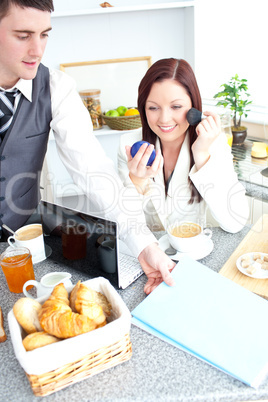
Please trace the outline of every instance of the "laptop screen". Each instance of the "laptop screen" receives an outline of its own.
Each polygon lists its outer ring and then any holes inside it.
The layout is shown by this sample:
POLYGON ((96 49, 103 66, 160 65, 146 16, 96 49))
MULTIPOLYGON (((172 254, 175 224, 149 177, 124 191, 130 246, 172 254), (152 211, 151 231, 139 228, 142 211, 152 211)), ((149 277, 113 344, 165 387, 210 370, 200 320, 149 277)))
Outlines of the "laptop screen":
POLYGON ((39 211, 43 228, 47 257, 56 264, 58 263, 65 266, 89 275, 89 277, 94 277, 103 276, 118 288, 119 287, 118 276, 118 272, 117 227, 117 223, 95 216, 78 211, 72 210, 62 206, 41 201, 39 207, 39 211))

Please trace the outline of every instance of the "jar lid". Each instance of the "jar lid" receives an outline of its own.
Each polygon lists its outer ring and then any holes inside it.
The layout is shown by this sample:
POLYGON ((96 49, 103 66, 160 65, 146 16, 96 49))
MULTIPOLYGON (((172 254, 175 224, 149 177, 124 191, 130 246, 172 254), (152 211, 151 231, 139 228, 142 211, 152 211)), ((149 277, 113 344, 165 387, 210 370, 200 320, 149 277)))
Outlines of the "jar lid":
POLYGON ((101 90, 99 89, 86 89, 88 90, 79 91, 79 94, 83 96, 87 96, 100 94, 101 92, 101 90))

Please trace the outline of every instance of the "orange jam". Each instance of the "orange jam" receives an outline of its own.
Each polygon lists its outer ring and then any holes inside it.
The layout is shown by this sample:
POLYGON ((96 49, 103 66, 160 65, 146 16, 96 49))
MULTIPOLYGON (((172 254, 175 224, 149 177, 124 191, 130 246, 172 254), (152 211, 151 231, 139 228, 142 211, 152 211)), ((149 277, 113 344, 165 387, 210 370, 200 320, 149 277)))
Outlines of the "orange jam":
POLYGON ((7 256, 4 255, 0 262, 1 266, 7 282, 10 291, 16 293, 22 293, 24 283, 29 280, 35 279, 32 261, 31 254, 29 253, 14 255, 9 256, 7 252, 7 256))

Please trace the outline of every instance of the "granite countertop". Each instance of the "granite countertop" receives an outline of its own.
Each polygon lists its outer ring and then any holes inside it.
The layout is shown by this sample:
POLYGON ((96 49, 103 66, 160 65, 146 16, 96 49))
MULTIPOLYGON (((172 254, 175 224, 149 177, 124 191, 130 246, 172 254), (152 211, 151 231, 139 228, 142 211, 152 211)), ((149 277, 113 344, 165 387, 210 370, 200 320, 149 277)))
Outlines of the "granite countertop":
MULTIPOLYGON (((268 380, 256 390, 190 355, 170 345, 132 325, 130 335, 133 348, 133 355, 130 360, 105 371, 43 398, 46 401, 155 401, 204 401, 208 402, 219 401, 238 401, 255 400, 268 398, 268 380)), ((23 296, 22 294, 14 294, 9 292, 2 272, 0 269, 0 304, 3 310, 7 340, 0 344, 0 360, 1 364, 0 387, 1 400, 6 402, 11 401, 24 402, 40 400, 40 397, 35 397, 24 371, 19 364, 14 354, 7 322, 7 315, 16 300, 23 296)), ((213 228, 213 234, 214 248, 211 254, 199 261, 218 272, 223 265, 247 233, 251 227, 246 227, 237 234, 226 233, 219 228, 213 228)), ((143 289, 146 279, 145 274, 126 289, 117 290, 131 312, 145 297, 143 289)), ((45 273, 57 271, 67 271, 66 267, 55 264, 52 260, 48 259, 35 265, 35 274, 38 281, 45 273)), ((90 277, 68 268, 68 272, 72 274, 72 281, 74 285, 79 279, 86 280, 90 277)), ((0 253, 8 246, 4 243, 0 243, 0 253)))

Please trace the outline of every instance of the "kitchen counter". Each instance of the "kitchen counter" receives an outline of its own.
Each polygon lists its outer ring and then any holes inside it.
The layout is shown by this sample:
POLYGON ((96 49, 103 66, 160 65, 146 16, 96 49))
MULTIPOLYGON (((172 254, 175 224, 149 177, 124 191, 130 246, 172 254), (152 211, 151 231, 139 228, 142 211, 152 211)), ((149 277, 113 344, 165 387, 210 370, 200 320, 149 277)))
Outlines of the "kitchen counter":
MULTIPOLYGON (((204 401, 208 402, 219 401, 225 402, 268 399, 268 379, 256 390, 190 355, 170 345, 132 325, 130 334, 133 348, 133 355, 130 360, 96 375, 43 398, 46 401, 166 401, 204 401)), ((24 295, 9 293, 2 270, 0 270, 0 304, 3 310, 7 340, 0 344, 0 360, 1 364, 0 387, 1 400, 8 401, 24 402, 41 400, 40 397, 35 397, 25 374, 14 354, 7 322, 7 315, 16 300, 24 295)), ((213 228, 214 249, 210 255, 199 261, 218 272, 229 257, 250 229, 249 225, 237 234, 226 233, 219 228, 213 228)), ((146 279, 145 274, 126 289, 118 291, 131 312, 145 297, 143 290, 146 279)), ((57 265, 51 259, 35 265, 35 273, 37 281, 46 273, 56 271, 66 271, 66 267, 57 265)), ((86 281, 89 277, 73 270, 67 269, 72 275, 71 281, 75 284, 79 279, 86 281)), ((8 246, 4 243, 0 243, 0 253, 8 246)))

